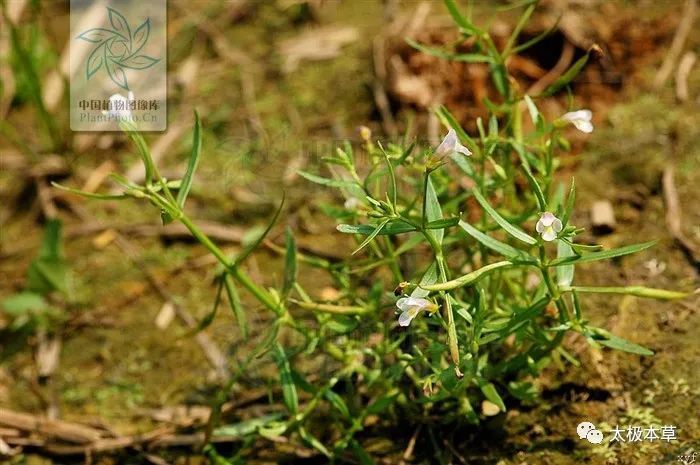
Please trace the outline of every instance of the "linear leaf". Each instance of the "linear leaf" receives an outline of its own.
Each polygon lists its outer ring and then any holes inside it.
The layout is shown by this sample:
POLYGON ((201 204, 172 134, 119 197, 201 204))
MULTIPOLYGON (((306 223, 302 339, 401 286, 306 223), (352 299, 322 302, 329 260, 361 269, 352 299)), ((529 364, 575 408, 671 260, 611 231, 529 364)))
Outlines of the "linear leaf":
POLYGON ((248 339, 247 319, 237 290, 233 281, 230 275, 227 272, 224 276, 223 281, 230 307, 234 314, 239 326, 243 338, 248 339))
POLYGON ((188 163, 187 169, 180 185, 177 196, 177 202, 180 207, 183 208, 193 182, 193 178, 199 162, 201 151, 202 142, 201 131, 201 125, 200 118, 197 112, 195 110, 195 125, 193 133, 192 150, 188 163))
POLYGON ((285 260, 284 281, 282 291, 282 296, 287 296, 296 282, 297 276, 297 252, 295 240, 291 230, 288 226, 285 233, 285 247, 286 249, 285 260))
POLYGON ((630 254, 645 250, 655 245, 658 241, 654 240, 649 242, 596 252, 591 253, 579 256, 558 258, 549 263, 550 266, 558 266, 603 260, 613 258, 630 254))
MULTIPOLYGON (((438 197, 429 175, 426 180, 427 185, 426 188, 426 197, 424 200, 426 203, 425 207, 426 223, 442 220, 442 210, 439 202, 438 197)), ((438 243, 442 242, 444 235, 444 231, 441 229, 435 229, 427 231, 438 243)))
POLYGON ((534 245, 537 244, 537 240, 509 222, 498 213, 488 202, 477 188, 474 188, 472 192, 475 198, 489 215, 508 233, 515 238, 530 245, 534 245))
POLYGON ((544 91, 541 95, 546 97, 554 94, 563 87, 569 84, 576 76, 586 64, 591 54, 588 52, 578 60, 561 76, 544 91))
POLYGON ((295 415, 298 411, 298 396, 295 383, 291 371, 289 361, 283 347, 277 342, 274 346, 273 358, 274 358, 277 365, 280 376, 280 383, 282 388, 284 403, 291 414, 295 415))
POLYGON ((368 235, 365 239, 352 253, 352 255, 356 254, 371 242, 381 231, 387 224, 391 220, 387 218, 382 221, 373 232, 368 235))
POLYGON ((261 244, 264 239, 269 233, 279 217, 283 207, 285 201, 284 196, 278 208, 274 214, 265 230, 263 232, 236 257, 232 266, 235 267, 241 263, 261 244))
POLYGON ((321 177, 301 170, 297 170, 298 174, 310 181, 324 186, 340 188, 344 188, 357 187, 357 184, 355 182, 347 180, 341 180, 321 177))
POLYGON ((428 55, 443 59, 444 60, 471 63, 493 63, 494 59, 487 55, 474 53, 452 53, 441 48, 435 47, 429 47, 416 42, 407 38, 406 42, 414 48, 428 55))
POLYGON ((521 251, 509 245, 499 241, 483 233, 464 221, 460 221, 458 225, 468 233, 471 236, 488 248, 500 254, 514 262, 532 261, 535 260, 525 254, 521 251))

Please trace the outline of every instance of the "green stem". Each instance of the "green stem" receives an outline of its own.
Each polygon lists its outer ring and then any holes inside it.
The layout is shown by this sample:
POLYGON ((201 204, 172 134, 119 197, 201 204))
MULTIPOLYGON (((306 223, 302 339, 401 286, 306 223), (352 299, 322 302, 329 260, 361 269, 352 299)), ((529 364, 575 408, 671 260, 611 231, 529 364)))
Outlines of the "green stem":
POLYGON ((280 307, 273 299, 270 294, 261 288, 252 281, 249 276, 239 269, 239 267, 232 266, 230 261, 221 249, 192 222, 186 215, 182 214, 178 219, 192 234, 200 243, 208 249, 221 264, 225 267, 232 277, 250 292, 259 301, 266 307, 278 315, 282 313, 280 307))

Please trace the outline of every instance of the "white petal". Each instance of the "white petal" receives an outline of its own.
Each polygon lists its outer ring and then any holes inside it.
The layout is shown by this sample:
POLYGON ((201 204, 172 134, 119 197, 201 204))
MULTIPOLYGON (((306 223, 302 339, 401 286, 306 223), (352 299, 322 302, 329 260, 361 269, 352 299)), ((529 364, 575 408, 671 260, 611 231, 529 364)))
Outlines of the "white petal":
POLYGON ((559 219, 555 217, 553 222, 552 225, 553 230, 558 233, 559 232, 561 231, 563 227, 562 223, 559 219))
POLYGON ((472 153, 468 148, 459 143, 456 144, 455 152, 461 153, 462 154, 466 156, 470 156, 472 153))
POLYGON ((545 226, 543 223, 542 219, 541 219, 537 221, 536 226, 536 230, 538 233, 542 233, 544 230, 545 226))
POLYGON ((542 235, 542 239, 549 242, 555 240, 557 236, 557 234, 553 229, 552 227, 551 227, 546 228, 546 229, 542 235))
POLYGON ((418 313, 416 312, 405 311, 400 314, 398 321, 399 325, 403 327, 409 326, 412 320, 416 315, 418 313))
POLYGON ((543 226, 548 227, 553 223, 556 218, 551 212, 544 212, 541 217, 540 220, 542 222, 543 226))
POLYGON ((408 303, 411 298, 412 297, 404 297, 400 299, 396 302, 396 306, 401 310, 405 312, 406 311, 407 311, 409 306, 408 303))
POLYGON ((582 132, 587 133, 591 133, 593 130, 593 124, 589 121, 585 121, 577 120, 572 122, 576 128, 582 132))
POLYGON ((445 156, 450 154, 454 151, 456 144, 458 144, 456 133, 453 129, 450 129, 438 147, 436 148, 435 153, 436 156, 445 156))
POLYGON ((583 109, 577 111, 569 112, 563 115, 561 119, 572 122, 579 121, 590 121, 592 118, 592 112, 587 109, 583 109))

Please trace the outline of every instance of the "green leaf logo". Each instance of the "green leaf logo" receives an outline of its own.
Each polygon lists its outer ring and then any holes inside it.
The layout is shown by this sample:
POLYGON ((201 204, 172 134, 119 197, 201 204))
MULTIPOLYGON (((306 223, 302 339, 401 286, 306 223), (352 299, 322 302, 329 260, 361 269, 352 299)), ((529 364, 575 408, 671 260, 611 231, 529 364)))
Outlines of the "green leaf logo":
POLYGON ((118 86, 128 91, 129 87, 126 70, 141 70, 149 68, 159 62, 161 58, 156 58, 140 53, 148 41, 151 27, 150 18, 148 18, 132 32, 128 22, 124 16, 116 10, 107 6, 108 18, 112 29, 102 28, 92 28, 81 33, 76 38, 96 45, 91 52, 86 63, 86 79, 88 80, 104 67, 111 80, 118 86))

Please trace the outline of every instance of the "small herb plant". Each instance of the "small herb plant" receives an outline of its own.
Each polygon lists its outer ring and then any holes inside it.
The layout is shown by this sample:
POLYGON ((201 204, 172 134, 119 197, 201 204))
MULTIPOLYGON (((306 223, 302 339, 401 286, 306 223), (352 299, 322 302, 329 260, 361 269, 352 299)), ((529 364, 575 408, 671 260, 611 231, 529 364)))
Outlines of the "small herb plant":
MULTIPOLYGON (((582 230, 572 222, 576 191, 573 179, 565 190, 554 181, 560 154, 569 148, 563 132, 569 124, 586 133, 593 130, 590 110, 576 110, 548 122, 535 102, 567 87, 592 54, 586 53, 540 95, 523 95, 506 69, 507 58, 537 43, 544 35, 520 44, 516 40, 536 5, 527 1, 521 18, 503 50, 498 50, 488 33, 463 16, 453 0, 445 1, 463 39, 472 39, 472 52, 464 54, 412 44, 426 53, 453 60, 487 63, 500 101, 485 101, 491 113, 487 120, 477 120, 478 135, 469 136, 445 107, 436 110, 448 134, 437 148, 421 148, 415 143, 390 144, 372 143, 370 130, 363 128, 360 148, 347 143, 325 159, 332 177, 300 172, 308 181, 340 191, 344 205, 323 205, 323 210, 339 221, 337 229, 357 241, 349 260, 338 263, 298 252, 290 229, 279 252, 285 256, 284 280, 279 289, 268 289, 254 282, 243 270, 243 262, 270 231, 282 208, 278 209, 266 231, 237 257, 228 257, 184 211, 201 153, 201 128, 196 117, 192 152, 184 179, 175 182, 162 178, 137 127, 125 119, 121 126, 135 144, 147 171, 143 186, 114 175, 124 194, 107 196, 75 192, 95 198, 146 200, 159 210, 164 223, 179 220, 220 263, 214 309, 199 327, 211 323, 224 290, 246 338, 246 310, 238 293, 242 287, 269 311, 269 328, 254 351, 238 364, 238 371, 220 393, 214 405, 220 407, 248 368, 264 359, 275 363, 279 382, 272 395, 282 401, 286 410, 222 427, 215 408, 206 435, 221 435, 245 437, 236 459, 244 456, 254 437, 298 439, 330 458, 352 452, 364 463, 372 463, 357 435, 379 416, 388 424, 429 422, 437 416, 443 425, 462 422, 478 423, 481 417, 506 411, 507 401, 534 401, 538 395, 532 380, 548 364, 580 363, 561 344, 566 332, 580 333, 594 346, 603 346, 647 356, 653 352, 588 323, 579 298, 584 293, 624 294, 661 299, 683 298, 683 293, 643 287, 593 287, 574 284, 577 265, 628 255, 654 246, 654 241, 608 250, 579 241, 582 230), (313 300, 314 291, 297 279, 300 267, 315 267, 325 271, 340 291, 333 301, 313 300), (312 358, 314 370, 305 368, 312 358)), ((204 450, 222 462, 213 446, 204 450)))

